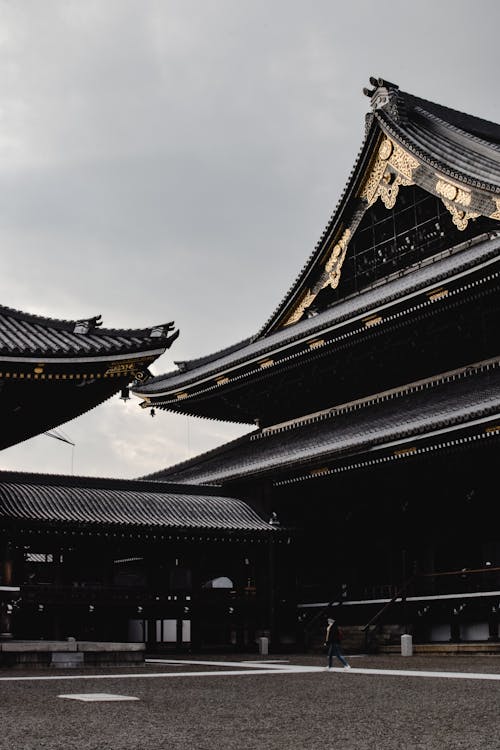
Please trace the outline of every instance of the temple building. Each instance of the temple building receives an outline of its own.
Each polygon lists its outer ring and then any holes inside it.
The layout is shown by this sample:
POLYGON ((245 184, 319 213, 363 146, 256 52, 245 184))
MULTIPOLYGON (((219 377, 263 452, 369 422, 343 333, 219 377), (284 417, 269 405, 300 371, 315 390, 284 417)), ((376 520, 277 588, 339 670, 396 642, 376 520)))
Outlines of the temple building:
POLYGON ((247 650, 255 648, 256 638, 269 628, 272 597, 272 561, 275 546, 289 547, 283 530, 265 521, 242 501, 205 486, 187 487, 170 483, 0 472, 0 529, 3 542, 0 552, 0 597, 5 603, 0 634, 3 638, 56 640, 72 637, 89 641, 146 642, 151 649, 208 649, 228 648, 247 650))
POLYGON ((102 329, 101 316, 75 321, 65 321, 37 316, 0 306, 0 418, 2 427, 0 435, 0 449, 11 446, 62 424, 93 408, 134 381, 141 381, 148 376, 148 366, 170 347, 179 334, 174 328, 174 322, 139 330, 102 329))
POLYGON ((500 430, 500 126, 401 91, 394 83, 372 78, 366 91, 371 107, 366 117, 365 138, 344 191, 320 239, 288 293, 256 334, 226 349, 192 361, 178 362, 176 370, 132 386, 143 407, 252 425, 250 433, 219 448, 146 477, 148 481, 204 486, 243 500, 264 517, 274 512, 283 526, 295 529, 290 579, 277 597, 273 635, 276 646, 289 627, 290 600, 296 603, 297 638, 309 639, 321 615, 334 610, 340 622, 362 632, 369 642, 389 645, 403 632, 412 632, 417 642, 494 642, 499 640, 500 582, 500 537, 495 492, 500 430))
MULTIPOLYGON (((289 546, 287 531, 269 522, 238 498, 207 487, 96 478, 0 471, 0 641, 12 643, 0 649, 0 665, 4 659, 49 658, 49 654, 24 651, 33 639, 59 642, 64 639, 146 643, 151 650, 254 649, 258 637, 270 632, 273 616, 274 548, 289 546)), ((127 400, 131 383, 147 382, 152 376, 148 368, 179 336, 173 322, 138 330, 102 329, 100 316, 78 321, 53 320, 0 307, 0 449, 55 428, 118 393, 127 400)))

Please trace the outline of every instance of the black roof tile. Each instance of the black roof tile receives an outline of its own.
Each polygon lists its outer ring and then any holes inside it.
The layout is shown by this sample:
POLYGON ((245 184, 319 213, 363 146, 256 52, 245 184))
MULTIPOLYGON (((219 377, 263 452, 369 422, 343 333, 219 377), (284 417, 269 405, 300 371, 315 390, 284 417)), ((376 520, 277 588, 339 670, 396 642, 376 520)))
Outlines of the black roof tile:
POLYGON ((52 524, 56 523, 91 526, 125 526, 187 530, 259 532, 272 530, 272 526, 265 522, 247 505, 239 499, 201 490, 184 487, 178 488, 154 482, 143 483, 122 481, 118 482, 83 478, 39 476, 6 473, 0 476, 0 521, 52 524))
POLYGON ((462 429, 476 419, 500 417, 500 362, 489 362, 381 394, 283 425, 246 436, 208 453, 151 475, 150 478, 195 483, 216 484, 263 475, 273 475, 303 465, 312 465, 318 461, 335 461, 347 455, 359 455, 385 444, 428 436, 438 430, 447 428, 462 429))
POLYGON ((148 328, 124 330, 114 329, 104 329, 99 327, 99 316, 83 321, 60 320, 33 315, 0 305, 0 356, 33 357, 60 357, 65 358, 102 356, 120 354, 132 354, 142 352, 160 352, 169 346, 178 335, 178 331, 173 332, 175 326, 172 322, 148 328))
MULTIPOLYGON (((199 361, 198 366, 181 371, 175 371, 151 378, 144 384, 133 387, 137 395, 154 397, 163 393, 181 389, 226 369, 247 363, 253 359, 269 355, 275 350, 289 346, 305 338, 317 335, 332 326, 349 321, 372 310, 433 284, 440 283, 454 275, 476 267, 481 263, 493 259, 500 262, 500 237, 493 236, 456 253, 423 265, 412 272, 376 285, 348 299, 342 300, 315 316, 301 321, 292 326, 280 329, 263 338, 249 339, 247 345, 232 349, 227 353, 225 349, 218 358, 212 357, 199 361)), ((178 406, 188 411, 187 401, 183 400, 178 406)))

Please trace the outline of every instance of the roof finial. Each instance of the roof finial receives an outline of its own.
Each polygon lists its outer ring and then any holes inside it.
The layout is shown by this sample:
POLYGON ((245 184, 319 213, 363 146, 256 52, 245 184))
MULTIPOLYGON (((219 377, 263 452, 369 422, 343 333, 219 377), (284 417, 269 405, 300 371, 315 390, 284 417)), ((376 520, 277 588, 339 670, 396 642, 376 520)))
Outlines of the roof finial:
POLYGON ((370 77, 370 83, 374 88, 363 87, 363 93, 371 98, 371 107, 373 111, 375 111, 386 106, 396 94, 399 89, 397 85, 386 80, 380 77, 372 77, 370 77))
POLYGON ((86 334, 102 326, 102 317, 100 314, 90 318, 76 321, 75 323, 73 333, 86 334))

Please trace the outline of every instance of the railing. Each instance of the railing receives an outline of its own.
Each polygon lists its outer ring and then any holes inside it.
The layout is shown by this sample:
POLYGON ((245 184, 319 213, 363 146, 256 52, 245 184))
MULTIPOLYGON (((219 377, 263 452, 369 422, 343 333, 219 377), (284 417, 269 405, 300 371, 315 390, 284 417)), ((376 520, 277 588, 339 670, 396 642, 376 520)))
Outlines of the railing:
MULTIPOLYGON (((376 605, 378 600, 382 600, 378 609, 362 628, 365 633, 365 647, 369 650, 375 633, 382 621, 395 604, 403 602, 412 597, 445 597, 449 595, 472 594, 480 595, 489 591, 500 591, 500 566, 486 566, 479 568, 467 568, 429 573, 416 573, 399 585, 389 584, 375 584, 371 586, 355 587, 349 586, 348 592, 339 588, 339 594, 333 597, 330 590, 325 597, 324 590, 319 587, 309 588, 302 601, 323 602, 321 606, 311 611, 308 619, 303 619, 301 625, 306 648, 312 632, 320 619, 324 618, 337 605, 357 603, 376 605), (349 597, 343 596, 347 592, 349 597)), ((305 608, 302 617, 307 617, 305 608)))
POLYGON ((411 585, 419 584, 418 589, 411 592, 415 596, 445 596, 449 594, 481 593, 491 590, 491 585, 498 583, 494 578, 499 579, 500 567, 489 566, 471 569, 465 568, 458 570, 416 574, 402 584, 389 601, 384 604, 368 622, 364 627, 366 648, 370 650, 372 633, 370 629, 378 623, 384 614, 399 600, 404 601, 408 595, 408 590, 411 585), (436 590, 436 579, 440 581, 439 591, 436 590), (443 581, 452 584, 448 587, 441 585, 443 581), (430 582, 431 592, 426 584, 430 582))

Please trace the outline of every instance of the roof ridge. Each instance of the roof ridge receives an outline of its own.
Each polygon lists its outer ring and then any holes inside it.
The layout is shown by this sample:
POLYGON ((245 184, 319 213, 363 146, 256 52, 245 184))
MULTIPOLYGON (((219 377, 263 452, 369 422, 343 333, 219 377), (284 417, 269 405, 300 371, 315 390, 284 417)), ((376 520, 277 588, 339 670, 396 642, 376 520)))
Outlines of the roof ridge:
MULTIPOLYGON (((0 314, 17 320, 53 328, 60 330, 66 330, 74 334, 74 326, 79 322, 86 321, 99 320, 101 315, 91 316, 88 318, 77 318, 73 319, 53 318, 24 311, 0 304, 0 314)), ((155 329, 163 328, 172 331, 174 324, 173 320, 166 323, 157 324, 140 328, 131 328, 125 329, 117 328, 97 327, 89 331, 92 335, 136 335, 145 334, 155 329)))
POLYGON ((36 472, 13 471, 0 469, 0 484, 22 484, 67 487, 82 487, 114 490, 131 491, 169 491, 175 494, 192 494, 196 495, 213 493, 221 497, 230 497, 229 495, 221 494, 211 485, 198 485, 182 484, 160 480, 153 482, 147 479, 138 478, 126 479, 118 477, 109 477, 59 474, 36 472))

